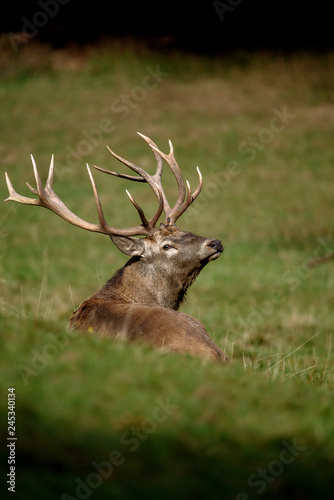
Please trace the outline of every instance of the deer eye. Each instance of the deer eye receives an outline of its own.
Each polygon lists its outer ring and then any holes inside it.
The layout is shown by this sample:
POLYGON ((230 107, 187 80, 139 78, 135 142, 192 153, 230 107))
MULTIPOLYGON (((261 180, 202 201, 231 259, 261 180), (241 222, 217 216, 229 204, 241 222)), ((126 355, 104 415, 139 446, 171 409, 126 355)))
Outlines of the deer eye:
POLYGON ((166 252, 171 250, 173 251, 177 251, 177 248, 171 244, 170 244, 167 243, 162 246, 162 250, 166 251, 166 252))

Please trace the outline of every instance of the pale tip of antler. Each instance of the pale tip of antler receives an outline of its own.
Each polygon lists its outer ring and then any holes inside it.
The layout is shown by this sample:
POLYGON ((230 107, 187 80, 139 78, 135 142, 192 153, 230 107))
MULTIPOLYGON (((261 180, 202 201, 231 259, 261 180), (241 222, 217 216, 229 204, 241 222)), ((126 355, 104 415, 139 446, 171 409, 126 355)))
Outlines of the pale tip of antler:
POLYGON ((38 195, 38 191, 34 188, 27 182, 26 181, 26 185, 31 192, 36 195, 38 195))
POLYGON ((33 167, 34 175, 35 177, 37 190, 36 190, 33 188, 27 183, 26 183, 29 189, 35 194, 40 194, 44 192, 43 187, 39 175, 36 163, 32 154, 30 154, 33 167))
POLYGON ((152 150, 158 151, 156 147, 155 146, 154 142, 147 136, 146 136, 143 134, 139 132, 136 133, 141 137, 141 138, 145 140, 146 143, 150 146, 152 150))
POLYGON ((126 193, 130 200, 133 204, 135 203, 133 198, 129 191, 126 189, 126 191, 125 189, 126 193))
POLYGON ((12 185, 8 175, 6 171, 5 173, 5 177, 8 189, 9 188, 11 187, 12 189, 12 185))
POLYGON ((86 163, 86 167, 90 178, 92 180, 93 178, 92 173, 91 171, 88 163, 86 163))
POLYGON ((30 155, 34 170, 36 169, 36 163, 34 159, 33 154, 30 155))
POLYGON ((106 146, 109 152, 112 156, 120 161, 122 161, 121 157, 118 155, 112 150, 111 149, 107 144, 106 146))
POLYGON ((203 178, 200 170, 198 166, 196 167, 200 181, 202 181, 203 178))
POLYGON ((92 173, 88 164, 87 162, 86 165, 86 166, 88 173, 93 189, 93 191, 96 198, 96 187, 94 179, 92 173))
POLYGON ((117 155, 113 152, 115 151, 112 151, 110 147, 107 145, 106 146, 108 150, 111 155, 117 158, 117 155))
POLYGON ((169 142, 170 152, 173 152, 174 149, 172 143, 170 139, 169 142))
POLYGON ((53 181, 54 169, 54 154, 52 154, 50 164, 48 176, 46 184, 46 189, 50 191, 52 190, 53 181))
MULTIPOLYGON (((99 220, 99 226, 105 231, 107 231, 108 227, 106 222, 104 216, 101 204, 99 197, 94 179, 88 163, 86 163, 87 170, 89 175, 93 191, 96 206, 99 220)), ((107 234, 109 233, 104 233, 107 234)))
POLYGON ((4 201, 10 201, 12 199, 11 196, 14 191, 14 189, 12 185, 8 175, 6 171, 5 173, 5 177, 7 186, 9 193, 10 196, 5 199, 4 201))
POLYGON ((123 159, 121 159, 121 157, 114 152, 107 144, 106 146, 110 154, 120 161, 123 161, 123 159))

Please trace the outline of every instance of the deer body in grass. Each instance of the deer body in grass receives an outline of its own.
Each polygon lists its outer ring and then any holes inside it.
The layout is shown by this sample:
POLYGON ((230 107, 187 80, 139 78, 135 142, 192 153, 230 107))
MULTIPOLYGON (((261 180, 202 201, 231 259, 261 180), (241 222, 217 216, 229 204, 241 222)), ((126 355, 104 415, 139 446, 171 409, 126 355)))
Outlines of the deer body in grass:
POLYGON ((137 210, 142 223, 136 227, 118 229, 110 226, 106 223, 93 177, 87 164, 100 223, 95 224, 83 220, 70 211, 53 191, 53 156, 45 188, 43 188, 34 159, 32 159, 37 189, 32 188, 27 182, 29 188, 38 198, 27 198, 16 193, 6 173, 6 179, 10 196, 6 199, 25 204, 41 206, 49 209, 70 223, 87 230, 108 235, 119 250, 131 257, 124 267, 117 271, 101 290, 83 302, 70 318, 70 327, 82 331, 91 331, 104 333, 116 338, 124 338, 130 341, 143 340, 156 347, 176 352, 184 352, 207 358, 224 361, 228 359, 223 351, 213 342, 202 323, 188 315, 177 311, 186 294, 187 290, 207 263, 218 258, 223 251, 223 247, 220 241, 195 235, 190 232, 179 230, 176 225, 177 220, 198 196, 202 187, 202 177, 198 169, 199 184, 195 192, 191 193, 189 182, 185 182, 175 158, 172 143, 168 154, 162 153, 151 139, 140 134, 152 150, 157 163, 156 173, 152 175, 109 150, 113 156, 134 171, 137 175, 121 174, 94 166, 97 170, 133 181, 148 183, 158 201, 158 209, 154 216, 148 220, 142 209, 127 191, 128 196, 137 210), (172 171, 178 186, 178 197, 174 207, 170 206, 163 189, 161 180, 164 160, 172 171), (157 222, 163 212, 166 220, 157 227, 157 222))

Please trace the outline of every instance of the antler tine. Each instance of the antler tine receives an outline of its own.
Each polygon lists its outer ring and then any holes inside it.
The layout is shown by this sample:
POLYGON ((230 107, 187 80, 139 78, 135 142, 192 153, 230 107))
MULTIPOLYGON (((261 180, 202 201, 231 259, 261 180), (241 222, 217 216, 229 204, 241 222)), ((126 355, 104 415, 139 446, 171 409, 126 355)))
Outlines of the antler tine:
POLYGON ((178 198, 173 208, 167 207, 170 209, 165 210, 166 218, 166 222, 172 223, 176 221, 176 219, 174 220, 173 214, 177 211, 184 201, 186 193, 185 183, 183 178, 179 167, 176 161, 174 153, 174 149, 171 141, 169 140, 170 151, 168 155, 159 150, 157 147, 154 148, 159 155, 164 159, 171 169, 173 173, 177 183, 179 192, 178 198))
POLYGON ((197 166, 197 170, 199 178, 199 182, 198 186, 192 195, 190 185, 188 181, 186 181, 188 193, 186 198, 182 205, 177 209, 178 210, 173 209, 173 213, 170 217, 171 222, 175 224, 176 221, 185 211, 193 202, 198 196, 200 193, 202 189, 203 184, 203 180, 202 175, 199 169, 197 166))
POLYGON ((159 196, 158 201, 159 199, 159 206, 156 213, 149 221, 150 226, 153 227, 154 227, 162 213, 164 209, 164 194, 162 190, 161 191, 160 186, 156 185, 157 191, 157 192, 159 196))
MULTIPOLYGON (((8 189, 10 195, 5 201, 15 201, 22 204, 41 206, 43 206, 43 203, 41 199, 35 199, 20 195, 15 191, 6 171, 5 176, 8 189)), ((31 187, 29 183, 26 183, 31 192, 36 195, 42 194, 43 196, 44 191, 41 182, 37 168, 33 155, 31 155, 31 158, 38 191, 31 187)))
POLYGON ((128 190, 126 190, 126 193, 129 198, 131 202, 137 210, 138 212, 144 227, 147 227, 149 223, 148 222, 141 207, 139 206, 132 196, 128 190))
POLYGON ((157 145, 148 137, 141 133, 137 132, 138 135, 143 138, 150 147, 153 153, 156 160, 157 166, 155 174, 150 177, 155 181, 159 188, 160 194, 163 200, 163 208, 165 212, 170 213, 171 209, 163 188, 162 183, 163 159, 159 152, 157 145))
POLYGON ((142 221, 144 227, 146 227, 150 230, 153 228, 161 215, 164 207, 162 195, 161 194, 159 190, 160 197, 159 200, 159 206, 157 211, 153 217, 149 220, 147 220, 142 209, 134 199, 127 189, 126 192, 130 200, 137 210, 142 221))
POLYGON ((45 196, 45 193, 52 193, 53 189, 53 184, 54 162, 54 156, 52 153, 50 164, 48 176, 45 188, 45 192, 44 190, 41 182, 36 164, 32 154, 31 156, 31 160, 32 160, 35 178, 36 180, 37 190, 35 189, 27 182, 26 183, 27 186, 33 194, 45 196))
POLYGON ((203 186, 203 179, 202 175, 198 166, 196 168, 199 178, 199 183, 197 188, 193 194, 192 197, 192 202, 197 198, 201 191, 203 186))
POLYGON ((118 177, 133 181, 140 182, 146 182, 146 180, 141 177, 135 176, 133 176, 126 174, 116 172, 93 165, 94 168, 99 171, 118 177))
POLYGON ((115 153, 108 147, 110 146, 106 146, 109 152, 118 160, 136 172, 140 174, 140 177, 136 176, 133 176, 112 171, 93 165, 95 169, 96 169, 104 173, 105 173, 130 180, 140 182, 147 182, 145 178, 141 175, 146 172, 144 172, 141 168, 126 160, 115 153))
POLYGON ((191 195, 189 195, 189 188, 188 193, 186 200, 185 201, 186 191, 186 185, 177 162, 175 158, 173 145, 169 139, 170 152, 167 154, 164 153, 155 146, 151 146, 162 159, 164 159, 171 169, 177 182, 179 193, 177 201, 172 209, 168 206, 166 210, 165 208, 166 221, 164 221, 168 224, 173 224, 185 210, 190 204, 191 195))
POLYGON ((48 177, 46 182, 46 186, 45 190, 48 191, 52 191, 53 187, 53 183, 54 165, 54 154, 52 154, 50 164, 49 172, 48 177))
POLYGON ((155 174, 154 177, 159 178, 161 179, 162 175, 163 163, 162 158, 157 151, 157 146, 150 138, 139 132, 137 132, 138 135, 143 138, 150 147, 155 157, 157 164, 157 169, 155 174))
POLYGON ((4 200, 5 202, 10 201, 14 201, 22 204, 33 205, 39 205, 39 200, 26 197, 18 194, 13 187, 13 186, 7 173, 6 171, 5 174, 6 182, 9 193, 9 197, 4 200))
POLYGON ((95 182, 90 169, 88 163, 86 165, 88 173, 92 186, 94 197, 98 215, 100 225, 104 230, 108 230, 108 226, 104 217, 104 216, 100 199, 97 190, 95 182))

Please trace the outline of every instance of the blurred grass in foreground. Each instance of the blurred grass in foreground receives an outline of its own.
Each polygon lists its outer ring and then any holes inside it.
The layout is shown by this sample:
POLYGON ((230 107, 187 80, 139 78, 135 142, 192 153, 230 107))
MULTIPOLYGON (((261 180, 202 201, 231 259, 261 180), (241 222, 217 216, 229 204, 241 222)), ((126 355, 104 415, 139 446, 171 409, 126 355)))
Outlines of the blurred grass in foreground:
MULTIPOLYGON (((223 498, 243 500, 250 498, 286 499, 331 498, 334 451, 333 386, 333 262, 309 269, 310 260, 333 251, 334 77, 333 54, 280 56, 268 53, 244 54, 215 58, 156 52, 134 43, 107 42, 95 47, 54 50, 30 43, 15 55, 5 39, 1 40, 1 199, 7 198, 3 171, 7 171, 18 193, 29 195, 24 181, 34 184, 29 154, 34 154, 41 176, 45 181, 52 152, 56 160, 55 191, 74 212, 88 220, 96 220, 94 202, 84 163, 122 170, 108 154, 106 144, 123 156, 149 170, 154 168, 153 154, 136 134, 137 130, 151 137, 165 151, 171 138, 183 173, 195 187, 197 164, 204 175, 204 192, 180 222, 180 227, 222 240, 226 250, 219 260, 206 267, 190 291, 182 310, 199 319, 234 362, 228 366, 209 364, 186 356, 163 355, 145 346, 132 346, 89 335, 72 336, 67 329, 67 320, 75 306, 99 288, 127 259, 103 237, 78 230, 45 210, 3 203, 0 214, 1 318, 1 420, 4 439, 1 448, 7 461, 6 388, 16 386, 17 449, 17 498, 59 498, 65 493, 75 498, 223 498), (103 463, 100 476, 93 464, 103 463)), ((145 187, 94 173, 108 222, 119 227, 137 224, 137 215, 123 191, 128 188, 149 215, 157 206, 145 187)), ((166 171, 167 194, 173 199, 177 187, 166 171)))

